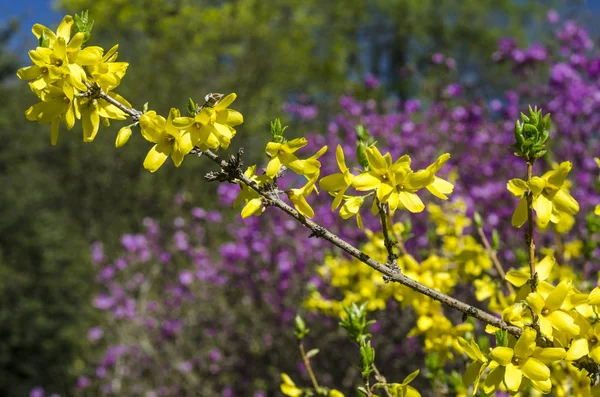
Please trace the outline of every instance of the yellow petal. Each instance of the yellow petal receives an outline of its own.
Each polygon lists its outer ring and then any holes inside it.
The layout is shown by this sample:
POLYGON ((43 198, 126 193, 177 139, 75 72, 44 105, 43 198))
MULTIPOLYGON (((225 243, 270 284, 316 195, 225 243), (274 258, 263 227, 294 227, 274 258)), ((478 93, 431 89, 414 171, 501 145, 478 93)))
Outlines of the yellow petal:
POLYGON ((511 179, 507 184, 507 188, 514 196, 519 197, 523 197, 528 189, 527 183, 524 180, 516 178, 515 179, 511 179))
POLYGON ((262 210, 262 200, 259 198, 254 198, 247 203, 242 210, 241 213, 242 218, 246 218, 253 215, 259 215, 262 210))
POLYGON ((414 213, 422 212, 425 207, 423 203, 419 197, 415 193, 411 193, 404 191, 398 192, 399 200, 403 206, 411 212, 414 213))
POLYGON ((144 168, 151 172, 155 172, 161 167, 169 156, 172 150, 172 146, 165 142, 161 142, 161 143, 154 145, 147 155, 145 159, 143 164, 144 168))
POLYGON ((535 269, 538 276, 538 279, 542 281, 546 280, 549 276, 556 262, 555 258, 551 255, 547 255, 540 261, 536 264, 535 269))
POLYGON ((379 185, 377 191, 377 197, 380 202, 385 203, 390 195, 394 189, 394 188, 391 184, 386 181, 385 181, 379 185))
POLYGON ((533 202, 533 208, 535 211, 541 226, 543 227, 549 223, 552 212, 552 202, 543 195, 539 195, 533 202))
POLYGON ((597 287, 593 289, 589 295, 588 300, 588 304, 593 305, 600 305, 600 287, 597 287))
POLYGON ((418 190, 434 182, 434 174, 426 170, 419 170, 419 171, 411 173, 405 178, 402 184, 406 189, 411 190, 418 190))
POLYGON ((345 163, 345 159, 343 151, 343 149, 339 143, 336 149, 336 158, 337 164, 342 173, 343 173, 349 170, 348 169, 345 163))
POLYGON ((381 180, 373 174, 369 172, 363 173, 358 175, 353 179, 352 184, 355 189, 359 191, 364 191, 376 189, 381 183, 381 180))
POLYGON ((550 364, 556 361, 561 360, 565 357, 566 351, 562 348, 545 348, 537 347, 532 355, 532 357, 537 359, 545 364, 550 364))
POLYGON ((303 195, 289 194, 288 196, 294 205, 297 211, 308 218, 312 218, 314 215, 314 210, 310 206, 303 195))
POLYGON ((426 186, 427 190, 435 196, 441 199, 447 200, 449 198, 445 195, 452 193, 454 186, 453 184, 445 180, 435 176, 433 182, 426 186))
POLYGON ((72 16, 68 15, 66 15, 63 19, 59 25, 57 29, 57 33, 58 37, 61 37, 66 42, 68 42, 70 38, 71 31, 74 20, 72 16))
POLYGON ((536 197, 541 194, 541 193, 546 186, 546 180, 539 177, 531 177, 527 182, 527 184, 531 190, 534 196, 535 197, 536 197))
POLYGON ((97 134, 99 127, 100 120, 99 115, 94 105, 85 105, 81 111, 84 140, 86 142, 92 142, 97 134))
POLYGON ((504 366, 508 365, 511 361, 513 357, 514 353, 513 349, 506 347, 496 347, 489 352, 493 359, 501 365, 504 366))
POLYGON ((89 66, 101 62, 103 51, 102 47, 96 46, 89 46, 79 51, 76 56, 74 61, 78 64, 82 66, 89 66))
POLYGON ((515 344, 514 350, 514 354, 521 358, 531 356, 535 350, 536 346, 536 341, 537 333, 533 328, 526 327, 523 331, 521 335, 515 344))
POLYGON ((332 191, 330 192, 338 191, 344 189, 346 186, 344 175, 340 173, 335 174, 326 176, 319 181, 319 184, 321 188, 327 191, 332 191))
POLYGON ((41 67, 36 65, 26 67, 22 68, 17 71, 17 75, 20 79, 25 80, 31 80, 41 76, 42 72, 42 68, 41 67))
POLYGON ((291 141, 290 141, 283 145, 281 147, 282 150, 287 153, 293 153, 299 149, 307 145, 308 142, 307 142, 306 138, 302 137, 303 138, 297 138, 291 141))
POLYGON ((530 273, 522 270, 511 270, 506 273, 506 280, 510 282, 513 286, 520 287, 526 284, 530 278, 530 273))
POLYGON ((51 133, 50 137, 51 145, 56 145, 58 140, 60 119, 56 118, 51 121, 51 133))
POLYGON ((566 213, 570 215, 576 214, 579 210, 579 205, 577 201, 568 193, 563 189, 561 189, 556 192, 552 201, 556 207, 557 211, 566 213))
POLYGON ((383 173, 389 167, 386 161, 379 151, 376 146, 371 146, 366 149, 366 153, 369 164, 372 170, 378 173, 383 173))
POLYGON ((570 361, 578 360, 580 358, 588 354, 589 354, 589 347, 587 339, 582 338, 573 341, 565 357, 564 356, 565 360, 570 361))
POLYGON ((535 293, 531 293, 527 296, 526 300, 529 306, 536 314, 541 315, 542 310, 543 310, 545 305, 545 301, 543 297, 538 293, 537 292, 535 293))
POLYGON ((505 381, 506 386, 509 390, 514 392, 518 391, 520 385, 522 380, 522 373, 520 369, 516 366, 510 363, 506 367, 504 378, 504 383, 505 381))
POLYGON ((551 313, 546 317, 550 322, 555 329, 572 334, 573 335, 577 335, 580 329, 578 325, 576 325, 572 317, 568 314, 560 310, 556 310, 551 313))
POLYGON ((548 367, 540 361, 532 357, 531 357, 525 361, 520 363, 520 368, 523 374, 528 378, 535 381, 543 381, 549 379, 550 375, 550 371, 548 367))
POLYGON ((556 169, 548 172, 543 176, 548 182, 548 184, 555 188, 560 188, 563 184, 570 171, 572 168, 572 163, 569 161, 565 161, 559 165, 556 169))
POLYGON ((571 280, 563 280, 557 285, 551 293, 547 296, 545 305, 548 309, 552 310, 556 310, 560 309, 566 298, 567 294, 571 291, 572 287, 571 284, 572 284, 571 280))
POLYGON ((273 178, 279 171, 282 165, 279 157, 273 157, 269 162, 267 166, 266 173, 270 178, 273 178))
POLYGON ((427 167, 427 171, 428 171, 434 174, 439 171, 444 164, 450 159, 450 153, 446 153, 442 155, 438 157, 438 158, 434 163, 427 167))
POLYGON ((527 203, 525 198, 522 198, 519 202, 511 220, 513 226, 519 228, 526 222, 528 218, 527 209, 527 203))
POLYGON ((237 97, 236 93, 231 93, 221 99, 215 106, 215 110, 221 111, 225 109, 234 102, 237 97))

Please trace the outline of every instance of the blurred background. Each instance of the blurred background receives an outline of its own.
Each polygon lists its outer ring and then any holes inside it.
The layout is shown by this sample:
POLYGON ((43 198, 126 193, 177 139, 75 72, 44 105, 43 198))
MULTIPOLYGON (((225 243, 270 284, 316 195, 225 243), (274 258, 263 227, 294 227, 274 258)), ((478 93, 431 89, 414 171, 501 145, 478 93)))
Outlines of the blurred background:
MULTIPOLYGON (((142 161, 149 147, 136 135, 124 149, 113 149, 118 123, 102 130, 92 145, 83 143, 80 129, 62 132, 56 148, 49 145, 49 126, 27 122, 23 112, 36 101, 25 82, 18 81, 15 70, 30 63, 26 52, 37 44, 29 28, 39 22, 54 30, 64 15, 88 10, 95 23, 90 44, 107 48, 119 43, 119 60, 131 63, 118 92, 139 109, 145 103, 165 115, 171 106, 185 109, 189 96, 199 101, 209 92, 238 93, 233 107, 245 115, 245 123, 239 127, 236 145, 245 147, 247 163, 265 160, 261 152, 269 136, 268 121, 280 116, 291 136, 310 135, 316 143, 334 145, 337 137, 345 137, 352 152, 354 127, 360 123, 397 151, 437 153, 442 146, 452 153, 455 172, 471 177, 456 191, 473 208, 490 208, 485 220, 495 227, 505 226, 513 204, 503 188, 512 165, 508 147, 515 118, 531 102, 558 112, 556 129, 574 131, 555 140, 554 147, 579 160, 581 195, 594 190, 595 169, 589 162, 597 147, 598 60, 597 39, 600 1, 435 0, 219 0, 39 0, 0 4, 0 325, 0 395, 8 397, 33 395, 212 396, 278 396, 280 371, 295 374, 298 383, 307 382, 294 343, 292 320, 310 291, 322 285, 314 270, 328 250, 270 210, 263 218, 242 221, 230 206, 236 187, 218 187, 203 181, 208 163, 187 158, 179 170, 168 164, 153 175, 142 169, 142 161), (505 157, 499 164, 490 158, 505 157)), ((322 350, 316 365, 324 384, 348 391, 359 379, 355 358, 334 318, 308 313, 314 344, 322 350)), ((387 375, 403 379, 410 369, 425 367, 423 355, 406 344, 410 313, 400 313, 392 302, 379 314, 375 337, 387 375)), ((320 220, 356 242, 360 237, 344 230, 355 227, 324 212, 320 220)), ((508 234, 506 258, 516 260, 508 234)), ((428 241, 414 241, 415 252, 428 241)), ((432 386, 423 382, 424 396, 432 386)), ((582 202, 584 211, 595 204, 582 202)), ((324 210, 330 201, 322 195, 324 210)))

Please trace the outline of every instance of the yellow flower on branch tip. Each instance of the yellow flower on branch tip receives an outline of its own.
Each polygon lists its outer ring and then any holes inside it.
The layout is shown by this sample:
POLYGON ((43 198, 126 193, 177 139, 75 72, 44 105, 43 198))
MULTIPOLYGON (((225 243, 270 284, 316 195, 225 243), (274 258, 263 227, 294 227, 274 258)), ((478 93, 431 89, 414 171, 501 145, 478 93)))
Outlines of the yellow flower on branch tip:
POLYGON ((324 177, 318 182, 321 188, 329 192, 337 193, 331 207, 332 212, 339 207, 346 191, 352 184, 354 176, 345 164, 345 159, 342 147, 339 144, 336 149, 336 156, 337 164, 341 172, 324 177))
POLYGON ((534 388, 544 393, 548 393, 552 386, 550 379, 550 370, 547 365, 555 361, 561 360, 565 355, 565 350, 561 348, 540 348, 536 346, 536 342, 537 332, 531 328, 525 328, 522 334, 515 344, 513 348, 507 347, 497 347, 492 349, 490 353, 493 369, 488 375, 484 383, 483 388, 485 393, 489 393, 499 387, 500 383, 504 383, 509 392, 516 393, 521 385, 523 377, 530 379, 534 388))
POLYGON ((174 121, 175 126, 190 133, 195 146, 199 146, 200 150, 224 148, 228 148, 232 138, 235 136, 236 132, 233 127, 243 123, 243 118, 242 114, 228 107, 236 98, 236 94, 232 93, 223 98, 213 107, 205 107, 193 117, 177 117, 174 121))
POLYGON ((563 216, 576 214, 579 210, 579 205, 575 199, 568 193, 564 186, 566 178, 572 167, 572 163, 568 161, 562 163, 556 168, 546 173, 540 177, 533 177, 526 181, 517 178, 509 181, 506 188, 515 196, 521 198, 512 218, 512 224, 516 227, 521 227, 527 220, 527 199, 526 195, 531 192, 533 199, 533 208, 536 212, 539 222, 542 226, 549 224, 547 222, 558 223, 563 216))
POLYGON ((142 136, 147 140, 155 144, 146 157, 143 164, 145 169, 154 172, 159 169, 170 155, 176 167, 180 166, 184 158, 194 147, 190 133, 186 131, 181 131, 173 125, 173 120, 181 115, 178 109, 172 108, 166 121, 164 117, 157 115, 155 111, 150 111, 143 114, 140 118, 140 123, 142 136))
POLYGON ((533 312, 537 314, 541 333, 552 341, 553 339, 553 329, 575 336, 579 333, 579 326, 575 324, 573 317, 561 309, 568 295, 572 290, 571 280, 562 280, 545 299, 540 293, 536 292, 529 294, 526 299, 527 303, 533 312))
POLYGON ((304 393, 302 389, 298 388, 288 375, 284 373, 281 374, 282 383, 280 387, 281 391, 285 396, 292 397, 301 397, 304 393))
POLYGON ((63 119, 69 130, 73 127, 78 110, 74 103, 75 93, 73 87, 65 83, 64 85, 51 86, 47 89, 39 92, 40 97, 42 101, 31 106, 25 113, 27 119, 31 121, 36 121, 41 124, 51 123, 51 144, 56 145, 58 138, 60 121, 63 119))
POLYGON ((74 24, 74 20, 72 16, 66 15, 61 22, 58 27, 56 33, 44 25, 38 24, 33 25, 32 32, 38 40, 44 35, 48 40, 50 48, 52 48, 58 37, 62 38, 66 42, 68 42, 71 36, 72 25, 74 24))
POLYGON ((294 155, 295 152, 308 144, 307 140, 303 137, 294 139, 285 143, 268 142, 265 151, 269 155, 270 160, 267 166, 266 173, 270 178, 276 176, 282 166, 285 166, 298 174, 303 175, 304 173, 304 162, 294 155))
POLYGON ((302 188, 296 189, 290 189, 287 193, 290 200, 298 212, 306 217, 311 218, 314 216, 314 211, 308 203, 306 199, 312 192, 315 188, 315 183, 318 176, 317 174, 314 178, 308 180, 306 184, 302 188))
POLYGON ((122 127, 119 131, 116 138, 115 145, 116 148, 120 148, 124 146, 128 141, 131 137, 132 133, 131 127, 127 126, 126 127, 122 127))

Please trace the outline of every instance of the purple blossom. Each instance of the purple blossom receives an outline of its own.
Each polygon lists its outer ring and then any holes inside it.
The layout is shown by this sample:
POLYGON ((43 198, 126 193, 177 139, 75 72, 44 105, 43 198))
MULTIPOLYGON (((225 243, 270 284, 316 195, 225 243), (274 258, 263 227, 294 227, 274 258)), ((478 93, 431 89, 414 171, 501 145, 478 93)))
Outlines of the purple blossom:
POLYGON ((30 392, 29 397, 45 397, 45 392, 43 388, 38 386, 38 387, 33 388, 30 392))
POLYGON ((88 330, 87 337, 89 341, 93 343, 98 341, 99 340, 104 336, 104 332, 102 328, 100 327, 93 327, 88 330))

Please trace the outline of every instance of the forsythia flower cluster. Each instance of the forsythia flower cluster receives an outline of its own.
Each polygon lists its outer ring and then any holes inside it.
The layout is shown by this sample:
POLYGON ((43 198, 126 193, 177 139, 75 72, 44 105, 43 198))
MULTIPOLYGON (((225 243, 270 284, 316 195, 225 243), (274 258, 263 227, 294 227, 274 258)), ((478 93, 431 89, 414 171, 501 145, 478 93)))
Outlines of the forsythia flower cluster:
POLYGON ((31 80, 29 87, 42 100, 25 111, 27 119, 43 124, 51 123, 51 143, 55 145, 58 139, 60 122, 64 123, 69 130, 74 127, 76 119, 82 121, 84 142, 92 142, 98 132, 100 121, 109 126, 109 119, 124 120, 127 116, 120 108, 102 99, 90 95, 90 87, 98 87, 119 103, 130 106, 124 98, 111 91, 119 85, 127 70, 128 63, 116 62, 118 54, 116 45, 106 52, 101 47, 95 46, 83 47, 86 33, 82 31, 77 32, 74 18, 66 15, 55 32, 40 24, 33 25, 32 32, 39 41, 39 46, 34 50, 29 51, 29 56, 34 65, 19 69, 17 75, 24 80, 31 80))

